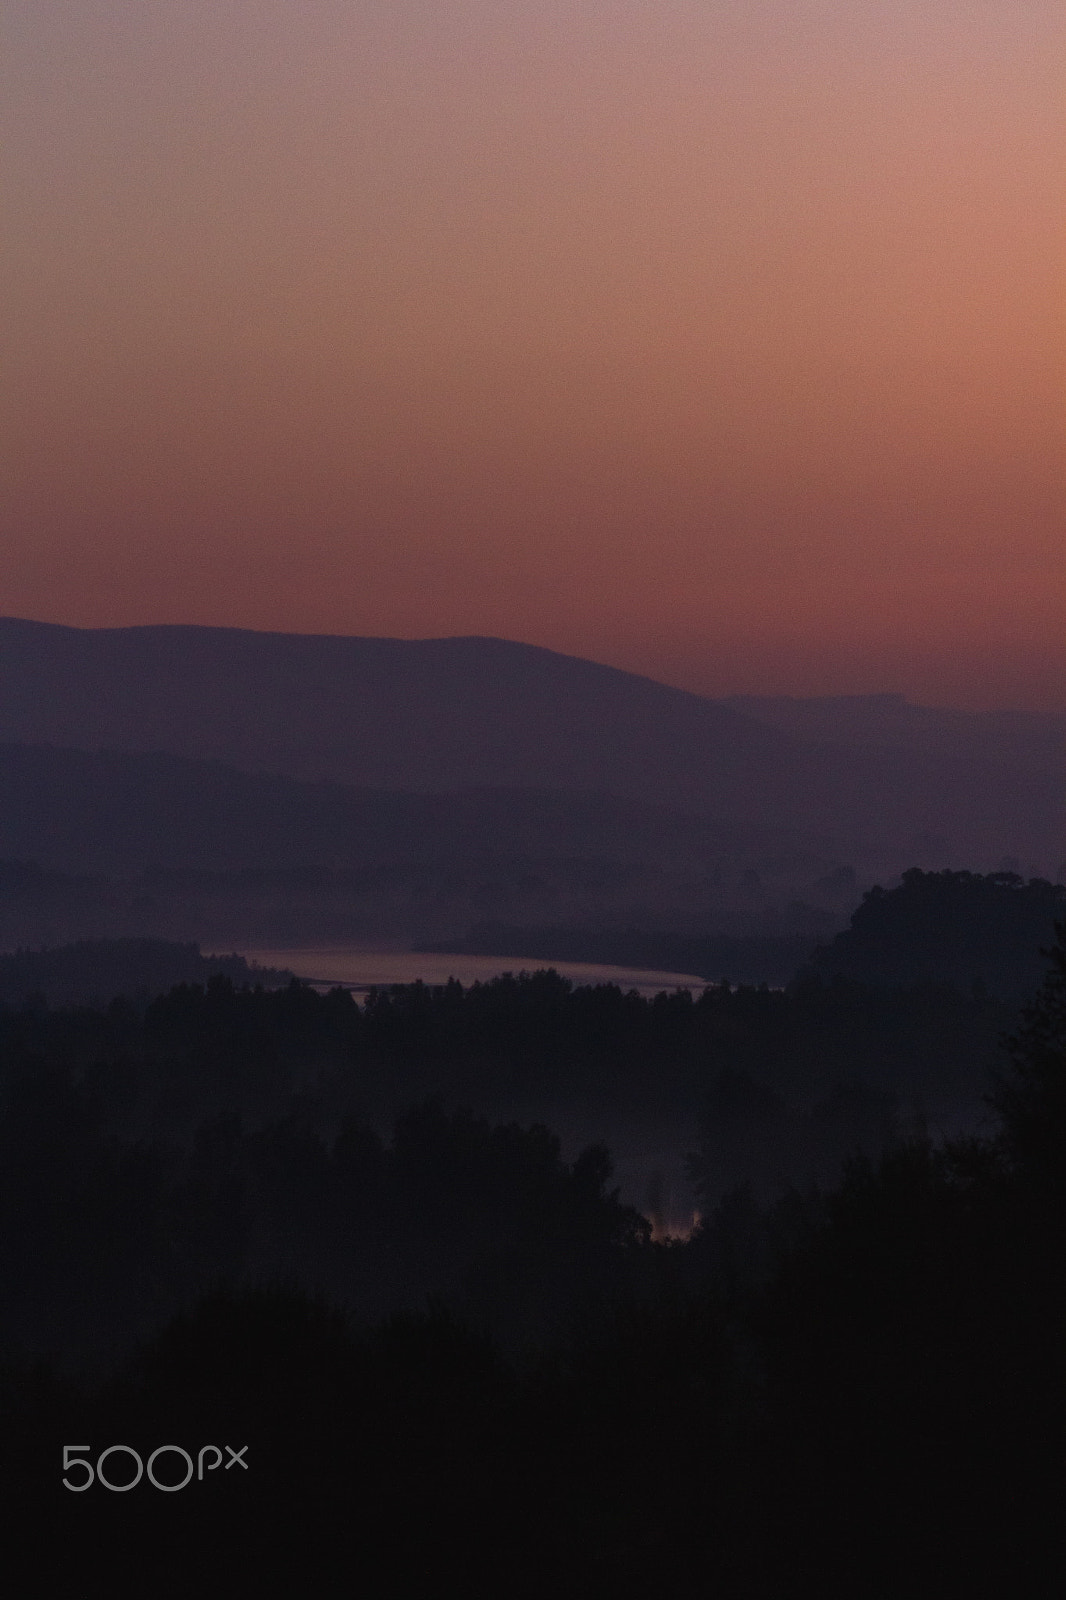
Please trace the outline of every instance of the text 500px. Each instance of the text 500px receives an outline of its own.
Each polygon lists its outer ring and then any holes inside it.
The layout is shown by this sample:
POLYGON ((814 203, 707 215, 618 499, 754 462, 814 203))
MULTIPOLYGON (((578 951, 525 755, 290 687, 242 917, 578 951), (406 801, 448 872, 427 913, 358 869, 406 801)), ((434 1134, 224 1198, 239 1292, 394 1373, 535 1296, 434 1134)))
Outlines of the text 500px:
POLYGON ((228 1446, 206 1445, 197 1452, 196 1460, 182 1447, 172 1444, 161 1445, 152 1452, 145 1466, 139 1453, 129 1445, 115 1444, 101 1450, 94 1464, 87 1458, 92 1446, 63 1445, 63 1469, 66 1474, 79 1469, 79 1482, 65 1475, 62 1479, 64 1487, 74 1492, 84 1492, 96 1482, 112 1492, 126 1492, 139 1484, 144 1476, 154 1488, 166 1492, 175 1492, 186 1487, 194 1479, 203 1480, 206 1471, 214 1471, 223 1466, 223 1448, 229 1458, 224 1464, 227 1471, 236 1466, 248 1471, 247 1444, 237 1449, 228 1446), (163 1458, 178 1457, 180 1462, 169 1461, 163 1468, 163 1458), (117 1458, 105 1468, 109 1458, 117 1458), (176 1475, 179 1481, 166 1481, 176 1475))

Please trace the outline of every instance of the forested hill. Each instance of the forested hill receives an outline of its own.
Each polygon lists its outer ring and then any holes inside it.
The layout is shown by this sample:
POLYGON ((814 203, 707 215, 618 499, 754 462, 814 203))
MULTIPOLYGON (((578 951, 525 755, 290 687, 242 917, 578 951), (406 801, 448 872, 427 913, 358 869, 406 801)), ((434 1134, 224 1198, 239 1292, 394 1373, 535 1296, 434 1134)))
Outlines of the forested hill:
POLYGON ((1034 989, 1046 964, 1040 951, 1053 944, 1056 921, 1066 921, 1066 887, 1039 879, 1024 880, 1016 874, 910 870, 903 874, 901 885, 890 891, 877 887, 868 892, 852 917, 850 927, 814 955, 813 968, 824 976, 836 974, 878 985, 950 984, 967 992, 975 983, 1002 997, 1018 997, 1034 989))
POLYGON ((563 961, 605 962, 701 974, 707 979, 784 985, 808 968, 824 979, 838 975, 883 988, 929 984, 948 985, 968 995, 976 985, 1003 999, 1015 999, 1034 988, 1043 971, 1042 949, 1053 944, 1056 921, 1066 920, 1066 886, 1008 873, 930 872, 911 867, 894 887, 870 889, 854 912, 849 927, 819 946, 815 934, 733 937, 721 933, 683 934, 587 926, 517 926, 488 921, 471 927, 465 939, 450 946, 480 953, 563 961))

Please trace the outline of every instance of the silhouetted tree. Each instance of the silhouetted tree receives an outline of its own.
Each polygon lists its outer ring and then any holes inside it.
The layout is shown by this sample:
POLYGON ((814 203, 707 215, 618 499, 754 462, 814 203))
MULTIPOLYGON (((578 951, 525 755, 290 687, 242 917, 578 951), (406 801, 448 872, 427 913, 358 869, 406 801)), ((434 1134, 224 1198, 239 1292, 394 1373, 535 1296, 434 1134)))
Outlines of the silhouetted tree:
POLYGON ((1043 983, 1034 1000, 1023 1009, 1019 1028, 1004 1041, 1011 1068, 999 1075, 990 1100, 1002 1122, 1005 1153, 1017 1172, 1061 1212, 1063 1191, 1066 1184, 1066 923, 1057 923, 1053 947, 1044 952, 1050 964, 1043 983))

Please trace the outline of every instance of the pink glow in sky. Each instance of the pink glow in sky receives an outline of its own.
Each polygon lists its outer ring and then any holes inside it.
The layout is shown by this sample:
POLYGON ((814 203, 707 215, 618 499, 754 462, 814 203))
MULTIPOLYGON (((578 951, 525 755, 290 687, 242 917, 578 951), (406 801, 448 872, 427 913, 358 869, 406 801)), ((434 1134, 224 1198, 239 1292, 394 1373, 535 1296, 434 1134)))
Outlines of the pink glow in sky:
POLYGON ((396 636, 493 633, 603 660, 708 693, 905 691, 918 700, 965 705, 1064 705, 1066 384, 1062 240, 1066 15, 1053 0, 236 0, 2 0, 2 84, 6 251, 5 466, 0 503, 0 613, 92 626, 164 621, 396 636))

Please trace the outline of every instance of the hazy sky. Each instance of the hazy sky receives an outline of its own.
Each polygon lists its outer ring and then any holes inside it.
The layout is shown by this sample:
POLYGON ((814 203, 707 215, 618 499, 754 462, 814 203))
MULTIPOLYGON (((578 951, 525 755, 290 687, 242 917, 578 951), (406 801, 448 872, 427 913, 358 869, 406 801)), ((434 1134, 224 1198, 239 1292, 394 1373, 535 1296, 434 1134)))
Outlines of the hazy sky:
POLYGON ((1046 706, 1066 704, 1063 511, 1066 504, 1066 329, 1063 315, 1066 10, 1055 0, 0 0, 5 330, 0 612, 82 625, 191 621, 276 629, 397 635, 498 634, 604 660, 708 693, 905 691, 928 702, 1046 706))

